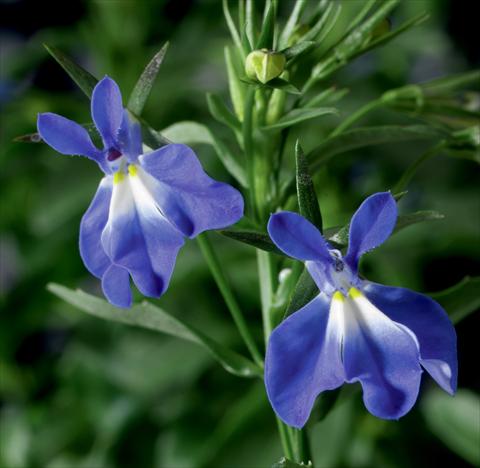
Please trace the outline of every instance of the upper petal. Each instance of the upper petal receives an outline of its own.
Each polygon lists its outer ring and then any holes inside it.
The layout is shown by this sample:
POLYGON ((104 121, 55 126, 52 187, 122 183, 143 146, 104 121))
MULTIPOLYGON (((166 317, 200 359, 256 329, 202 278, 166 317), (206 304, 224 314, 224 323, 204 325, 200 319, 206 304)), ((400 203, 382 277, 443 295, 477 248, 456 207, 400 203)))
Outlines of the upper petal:
POLYGON ((303 261, 310 260, 332 263, 332 259, 329 252, 327 244, 318 229, 306 219, 297 213, 287 211, 284 211, 271 215, 267 228, 271 238, 278 248, 288 255, 295 258, 303 261))
POLYGON ((455 330, 447 314, 437 302, 426 296, 404 288, 391 287, 369 282, 364 289, 371 302, 393 320, 404 325, 414 333, 419 343, 421 360, 422 365, 445 391, 452 394, 456 391, 458 367, 457 362, 456 335, 455 330))
POLYGON ((158 209, 154 201, 141 183, 137 176, 130 176, 126 175, 114 184, 108 222, 102 234, 102 244, 106 252, 114 263, 127 269, 131 275, 139 290, 145 295, 153 297, 158 297, 167 289, 179 249, 184 243, 182 234, 168 222, 158 209))
POLYGON ((105 172, 107 172, 106 167, 102 153, 94 146, 90 137, 86 129, 77 123, 59 115, 52 113, 40 113, 37 119, 37 126, 39 134, 46 143, 60 153, 67 155, 82 155, 94 160, 98 163, 105 172))
POLYGON ((101 241, 102 232, 106 225, 108 220, 109 208, 112 191, 112 176, 102 178, 95 195, 88 209, 82 218, 80 226, 80 253, 85 265, 92 274, 99 278, 101 278, 111 263, 103 248, 101 241))
POLYGON ((391 234, 395 226, 397 218, 397 208, 395 200, 389 192, 381 192, 370 196, 364 201, 355 213, 351 221, 349 231, 349 244, 347 254, 345 258, 353 270, 357 270, 360 256, 383 243, 391 234))
POLYGON ((417 344, 413 336, 401 325, 394 322, 373 305, 364 295, 353 289, 350 295, 345 302, 345 328, 343 352, 343 359, 346 377, 349 382, 359 381, 363 389, 363 397, 365 405, 372 414, 382 419, 397 419, 407 413, 415 403, 418 394, 422 371, 419 362, 419 353, 417 344))
POLYGON ((265 365, 265 381, 268 397, 275 411, 282 420, 291 426, 301 428, 307 421, 317 395, 322 391, 336 388, 345 381, 341 359, 342 323, 342 314, 337 301, 332 301, 332 307, 325 295, 321 294, 301 309, 289 317, 272 332, 268 342, 265 365))
POLYGON ((115 144, 118 131, 122 122, 123 116, 123 108, 121 92, 117 84, 110 77, 106 76, 98 82, 93 91, 91 102, 91 111, 93 120, 104 142, 106 148, 109 148, 115 144))
POLYGON ((125 154, 129 162, 135 163, 138 158, 138 156, 142 154, 142 142, 141 127, 138 121, 134 120, 127 110, 123 110, 123 115, 122 122, 118 131, 117 138, 120 152, 125 154))
POLYGON ((138 172, 144 183, 152 194, 165 216, 186 236, 193 237, 206 230, 223 228, 235 223, 243 216, 243 199, 240 193, 230 185, 215 181, 206 174, 194 152, 188 146, 179 144, 171 144, 141 156, 139 160, 142 168, 138 172))

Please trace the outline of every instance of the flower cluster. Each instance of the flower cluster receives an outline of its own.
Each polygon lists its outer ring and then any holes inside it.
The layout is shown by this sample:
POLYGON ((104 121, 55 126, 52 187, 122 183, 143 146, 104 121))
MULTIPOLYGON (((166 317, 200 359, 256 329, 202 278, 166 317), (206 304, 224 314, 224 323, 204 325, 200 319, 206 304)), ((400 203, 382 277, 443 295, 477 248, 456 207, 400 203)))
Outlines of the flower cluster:
POLYGON ((91 273, 102 280, 103 291, 110 302, 121 307, 131 306, 130 276, 142 294, 157 298, 167 289, 179 249, 183 246, 185 237, 193 238, 203 231, 225 227, 238 221, 243 215, 243 200, 241 194, 231 186, 213 180, 205 173, 193 151, 186 145, 170 144, 153 151, 143 152, 140 125, 132 119, 123 107, 120 90, 112 79, 105 77, 94 88, 91 104, 92 118, 105 146, 101 151, 95 147, 87 131, 80 125, 57 114, 45 113, 38 115, 38 130, 43 140, 58 152, 68 155, 82 155, 95 161, 104 173, 95 196, 81 222, 80 231, 80 252, 85 265, 91 273))
POLYGON ((269 234, 276 245, 286 254, 303 262, 321 292, 309 303, 286 319, 271 333, 266 356, 265 381, 269 399, 278 416, 289 425, 300 428, 305 425, 317 396, 323 391, 334 389, 345 383, 361 382, 365 406, 375 416, 387 419, 396 419, 407 413, 416 402, 423 367, 444 390, 451 394, 456 391, 457 377, 456 335, 448 316, 438 303, 427 297, 407 289, 380 285, 360 278, 358 274, 359 259, 365 253, 383 243, 391 234, 397 219, 396 203, 390 193, 378 193, 366 199, 354 215, 350 225, 348 250, 344 258, 338 250, 332 250, 315 226, 299 215, 291 212, 281 212, 271 216, 268 226, 269 234))

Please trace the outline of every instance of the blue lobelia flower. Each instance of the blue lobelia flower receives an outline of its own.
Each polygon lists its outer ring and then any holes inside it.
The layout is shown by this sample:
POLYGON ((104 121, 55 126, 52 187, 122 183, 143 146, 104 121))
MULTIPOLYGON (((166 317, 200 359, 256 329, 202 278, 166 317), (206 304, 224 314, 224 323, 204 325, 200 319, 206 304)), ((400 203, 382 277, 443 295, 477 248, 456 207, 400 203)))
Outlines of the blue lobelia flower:
POLYGON ((269 399, 278 416, 289 425, 300 428, 305 425, 316 398, 321 392, 339 387, 344 383, 361 382, 365 406, 375 416, 386 419, 396 419, 407 413, 416 402, 423 367, 446 392, 455 393, 457 377, 456 336, 454 328, 442 307, 430 298, 407 289, 380 285, 361 279, 358 274, 359 257, 382 243, 391 235, 397 219, 396 203, 390 193, 377 193, 366 199, 354 215, 350 225, 348 250, 344 258, 338 250, 331 249, 318 230, 300 215, 290 212, 282 212, 272 215, 267 228, 273 241, 286 254, 304 262, 308 271, 321 291, 316 298, 282 322, 272 333, 268 343, 265 368, 265 381, 269 399))
POLYGON ((119 88, 112 79, 105 77, 96 86, 92 95, 91 110, 94 123, 103 140, 104 147, 101 151, 94 146, 86 130, 78 124, 61 116, 50 113, 38 114, 38 130, 43 140, 60 153, 68 155, 82 155, 95 161, 105 174, 91 203, 81 222, 80 231, 80 252, 85 265, 92 274, 101 279, 104 293, 112 304, 122 307, 129 307, 132 301, 129 276, 143 295, 157 298, 167 289, 178 252, 187 237, 192 238, 205 230, 222 228, 237 222, 243 216, 243 200, 241 194, 231 186, 211 179, 203 170, 194 152, 187 145, 171 144, 143 154, 140 126, 130 118, 123 106, 119 88))

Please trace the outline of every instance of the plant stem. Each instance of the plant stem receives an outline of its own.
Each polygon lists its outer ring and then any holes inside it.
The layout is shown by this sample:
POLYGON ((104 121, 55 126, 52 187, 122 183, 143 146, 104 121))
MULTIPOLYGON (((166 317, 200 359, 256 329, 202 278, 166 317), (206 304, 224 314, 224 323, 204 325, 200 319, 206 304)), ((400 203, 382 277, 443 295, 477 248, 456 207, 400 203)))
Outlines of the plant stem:
POLYGON ((276 418, 277 424, 280 437, 284 454, 285 457, 291 460, 295 458, 288 428, 277 416, 276 418))
POLYGON ((243 339, 254 361, 263 369, 263 359, 253 338, 247 326, 240 308, 232 292, 225 274, 208 238, 207 234, 203 233, 197 237, 197 241, 220 291, 225 301, 239 332, 243 339))
POLYGON ((426 161, 440 152, 443 147, 445 143, 442 141, 436 145, 426 151, 422 154, 408 167, 392 190, 392 193, 396 194, 404 191, 407 186, 415 174, 419 167, 426 161))
POLYGON ((371 101, 366 104, 352 114, 339 125, 336 128, 331 134, 330 137, 336 136, 343 132, 359 119, 360 119, 372 110, 382 106, 383 105, 383 101, 379 99, 371 101))
POLYGON ((249 200, 253 218, 257 219, 256 198, 256 192, 254 168, 253 141, 253 114, 255 91, 252 87, 249 87, 245 100, 243 124, 242 129, 244 153, 245 153, 245 160, 248 184, 249 188, 248 192, 249 196, 249 200))

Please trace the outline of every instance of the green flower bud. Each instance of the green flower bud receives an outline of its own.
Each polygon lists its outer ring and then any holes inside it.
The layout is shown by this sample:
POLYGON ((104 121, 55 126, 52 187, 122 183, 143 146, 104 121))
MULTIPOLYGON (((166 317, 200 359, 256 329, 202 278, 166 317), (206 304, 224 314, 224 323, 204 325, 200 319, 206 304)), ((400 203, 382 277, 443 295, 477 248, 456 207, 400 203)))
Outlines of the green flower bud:
POLYGON ((264 84, 280 75, 284 70, 286 62, 285 56, 281 53, 270 51, 266 49, 252 51, 247 57, 245 63, 245 70, 247 75, 250 79, 257 80, 264 84))

